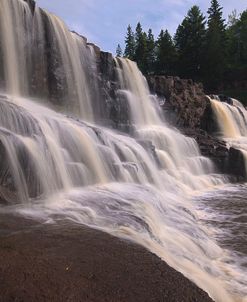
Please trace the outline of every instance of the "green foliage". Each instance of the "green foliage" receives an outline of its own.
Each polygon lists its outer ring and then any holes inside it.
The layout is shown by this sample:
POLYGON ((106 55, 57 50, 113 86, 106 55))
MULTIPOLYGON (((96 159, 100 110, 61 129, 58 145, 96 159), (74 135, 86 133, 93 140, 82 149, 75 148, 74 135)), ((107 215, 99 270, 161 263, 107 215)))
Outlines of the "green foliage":
POLYGON ((124 57, 131 59, 129 60, 134 60, 135 56, 135 39, 134 34, 130 25, 129 25, 127 29, 127 33, 125 39, 125 46, 124 57))
POLYGON ((152 29, 149 29, 148 31, 146 43, 147 47, 146 52, 147 70, 149 74, 150 73, 154 72, 155 68, 155 58, 156 60, 155 53, 155 43, 154 36, 152 32, 152 29))
POLYGON ((233 62, 231 62, 235 68, 241 68, 247 67, 247 10, 245 10, 235 22, 232 26, 229 27, 227 31, 229 40, 229 53, 232 58, 233 58, 233 62))
POLYGON ((146 74, 148 70, 147 55, 147 34, 144 32, 143 31, 140 23, 139 21, 136 27, 135 38, 135 52, 134 59, 138 65, 141 71, 146 74))
POLYGON ((205 40, 206 34, 205 23, 205 18, 201 12, 198 6, 194 6, 189 10, 187 15, 180 25, 179 25, 174 38, 176 47, 178 54, 178 63, 177 70, 179 75, 183 77, 196 79, 200 79, 202 72, 202 65, 204 57, 205 40))
POLYGON ((247 66, 247 10, 245 10, 241 15, 239 22, 237 22, 238 29, 239 33, 239 43, 240 61, 246 68, 247 66))
POLYGON ((167 74, 169 75, 173 74, 175 69, 176 53, 175 47, 171 36, 167 30, 161 30, 156 43, 156 51, 157 55, 156 66, 156 72, 159 74, 167 74))
POLYGON ((226 69, 226 55, 227 39, 225 21, 222 17, 222 8, 217 0, 211 0, 211 6, 208 10, 208 27, 206 37, 206 47, 204 71, 204 78, 207 85, 209 87, 212 89, 216 89, 222 81, 224 72, 226 69))
POLYGON ((118 57, 122 57, 122 49, 120 45, 121 44, 118 44, 116 50, 116 56, 118 57))
MULTIPOLYGON (((125 40, 125 47, 124 56, 132 60, 136 61, 139 67, 144 74, 154 73, 168 75, 178 75, 185 78, 191 78, 195 80, 203 82, 207 90, 216 92, 230 86, 229 84, 239 80, 240 81, 246 80, 247 66, 247 10, 243 11, 239 16, 235 9, 229 16, 227 26, 223 17, 223 9, 220 5, 218 0, 211 0, 211 4, 208 10, 208 21, 201 12, 199 7, 195 5, 190 9, 182 22, 178 27, 175 35, 173 39, 167 30, 161 30, 159 36, 155 39, 151 28, 147 33, 143 31, 140 21, 137 25, 134 34, 129 24, 125 40)), ((120 44, 116 54, 121 56, 120 44)))
POLYGON ((230 15, 228 17, 228 26, 230 27, 236 24, 238 20, 237 11, 235 8, 230 15))
POLYGON ((221 93, 221 94, 225 95, 230 96, 238 100, 245 106, 247 106, 247 91, 243 89, 229 89, 220 91, 221 93))

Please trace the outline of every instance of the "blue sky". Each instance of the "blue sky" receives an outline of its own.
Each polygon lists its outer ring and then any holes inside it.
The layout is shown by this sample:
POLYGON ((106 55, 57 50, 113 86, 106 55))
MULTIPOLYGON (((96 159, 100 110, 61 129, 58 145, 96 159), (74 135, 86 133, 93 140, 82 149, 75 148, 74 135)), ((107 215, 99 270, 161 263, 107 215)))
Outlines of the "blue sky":
MULTIPOLYGON (((188 9, 195 4, 200 6, 201 10, 205 13, 210 5, 210 0, 119 0, 37 0, 38 5, 62 18, 67 24, 69 28, 87 37, 89 41, 95 43, 103 50, 115 53, 116 46, 119 42, 124 48, 124 38, 128 24, 134 29, 139 20, 145 29, 152 28, 156 36, 162 29, 168 29, 173 34, 179 24, 187 13, 188 9)), ((240 12, 247 8, 247 0, 221 0, 220 2, 224 9, 224 16, 227 20, 227 15, 235 9, 240 12)))

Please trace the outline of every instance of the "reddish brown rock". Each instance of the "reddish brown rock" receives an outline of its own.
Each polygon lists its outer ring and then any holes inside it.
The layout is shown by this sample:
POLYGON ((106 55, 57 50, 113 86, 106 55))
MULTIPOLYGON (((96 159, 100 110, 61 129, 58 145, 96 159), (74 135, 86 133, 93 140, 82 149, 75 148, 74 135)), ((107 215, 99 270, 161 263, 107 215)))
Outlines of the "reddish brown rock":
POLYGON ((17 301, 34 302, 46 301, 61 302, 65 301, 82 302, 203 302, 212 302, 208 295, 153 254, 135 244, 86 227, 64 222, 58 225, 44 225, 21 218, 10 216, 0 216, 0 302, 7 302, 17 301))

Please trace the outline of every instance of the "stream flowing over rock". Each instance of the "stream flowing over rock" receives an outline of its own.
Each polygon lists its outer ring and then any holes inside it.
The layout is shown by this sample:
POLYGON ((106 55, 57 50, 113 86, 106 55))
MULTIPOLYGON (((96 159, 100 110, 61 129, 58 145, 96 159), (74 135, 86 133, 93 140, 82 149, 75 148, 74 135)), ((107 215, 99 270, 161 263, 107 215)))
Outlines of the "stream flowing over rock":
POLYGON ((234 174, 240 173, 229 166, 229 157, 240 158, 233 149, 229 150, 225 139, 216 139, 200 129, 203 118, 208 128, 212 117, 218 130, 216 115, 204 117, 212 101, 203 94, 201 85, 175 78, 162 79, 154 80, 152 91, 159 89, 158 97, 150 92, 147 81, 133 61, 121 58, 115 58, 110 54, 102 51, 77 33, 69 31, 66 25, 57 17, 37 7, 32 0, 0 0, 0 60, 3 64, 0 71, 1 92, 0 97, 0 194, 1 212, 7 214, 15 213, 46 222, 53 223, 65 219, 106 232, 118 237, 130 240, 147 248, 206 291, 217 302, 245 301, 247 280, 243 267, 236 261, 236 257, 218 243, 212 235, 212 229, 200 220, 203 210, 193 197, 201 196, 226 184, 230 178, 218 173, 219 169, 234 174), (186 135, 169 124, 174 120, 177 126, 189 129, 186 135), (210 155, 218 165, 218 170, 213 161, 203 155, 210 155), (167 104, 173 108, 164 114, 167 104), (161 81, 159 88, 155 88, 156 81, 161 81))
MULTIPOLYGON (((219 134, 221 121, 216 116, 210 99, 204 92, 202 84, 193 82, 192 80, 181 79, 177 77, 161 76, 148 76, 147 78, 150 88, 153 93, 157 94, 161 101, 163 111, 166 118, 170 125, 174 126, 180 129, 184 134, 194 138, 197 142, 203 155, 212 159, 220 172, 231 175, 233 180, 246 180, 246 175, 244 161, 243 157, 239 151, 227 145, 226 141, 219 134)), ((218 97, 218 100, 226 103, 233 102, 231 98, 222 95, 218 97)))

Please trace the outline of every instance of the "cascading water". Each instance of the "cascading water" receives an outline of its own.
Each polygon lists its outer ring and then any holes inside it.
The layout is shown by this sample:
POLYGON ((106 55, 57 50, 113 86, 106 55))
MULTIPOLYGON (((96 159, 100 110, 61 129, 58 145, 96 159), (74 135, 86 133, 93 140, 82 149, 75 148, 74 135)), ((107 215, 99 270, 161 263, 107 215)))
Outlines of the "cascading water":
MULTIPOLYGON (((13 211, 43 219, 55 220, 59 216, 132 240, 147 247, 208 292, 217 301, 241 301, 240 295, 245 295, 242 284, 237 281, 231 286, 236 271, 224 261, 227 252, 219 247, 210 237, 209 230, 199 222, 195 203, 190 199, 194 193, 223 183, 222 178, 214 174, 214 167, 210 160, 202 157, 195 141, 166 126, 160 116, 156 98, 150 95, 144 78, 134 62, 121 59, 116 59, 116 68, 121 88, 118 92, 128 103, 134 129, 133 138, 93 124, 94 109, 92 87, 88 80, 88 59, 93 64, 92 48, 88 48, 84 40, 75 34, 69 32, 66 27, 60 20, 36 7, 33 13, 24 0, 0 0, 1 38, 0 51, 3 55, 4 67, 4 79, 3 92, 0 98, 0 152, 1 156, 0 185, 0 197, 5 206, 1 206, 1 211, 13 211), (54 111, 54 107, 63 112, 77 113, 82 121, 54 111), (53 100, 56 96, 61 96, 61 103, 53 100), (48 93, 49 100, 41 100, 48 93), (19 18, 9 18, 15 13, 19 18), (39 102, 31 97, 39 97, 39 102), (15 203, 15 207, 7 205, 15 203), (16 32, 18 26, 18 39, 16 32)), ((241 274, 242 280, 246 281, 245 276, 241 274)))
POLYGON ((1 50, 3 55, 4 63, 5 90, 12 95, 22 96, 33 95, 36 97, 43 97, 50 93, 50 99, 57 106, 61 107, 62 103, 64 111, 69 111, 79 116, 88 121, 93 121, 93 115, 92 104, 88 81, 86 77, 86 73, 89 53, 87 49, 86 42, 76 34, 69 31, 63 22, 57 17, 47 13, 37 7, 32 12, 27 2, 23 0, 1 0, 0 6, 1 18, 0 22, 1 50))
POLYGON ((27 3, 23 1, 1 1, 0 6, 1 15, 0 26, 1 29, 2 49, 5 67, 4 69, 6 81, 7 91, 13 95, 26 94, 28 89, 27 62, 30 53, 27 45, 30 45, 30 32, 25 30, 26 28, 30 28, 31 12, 27 3))
POLYGON ((242 152, 245 160, 246 172, 247 170, 247 112, 243 105, 238 101, 232 98, 232 104, 229 104, 216 99, 210 99, 212 106, 214 112, 217 120, 218 126, 220 130, 220 135, 230 146, 234 147, 242 152))
POLYGON ((186 183, 189 188, 197 189, 201 189, 218 183, 218 179, 213 175, 214 169, 212 162, 201 155, 197 144, 195 140, 181 134, 176 130, 167 127, 160 117, 159 106, 156 98, 150 95, 146 80, 139 70, 136 64, 126 59, 120 59, 116 59, 118 75, 121 85, 120 93, 124 94, 129 104, 132 122, 135 126, 136 135, 137 139, 150 141, 154 145, 159 164, 165 171, 180 182, 183 187, 186 183))

